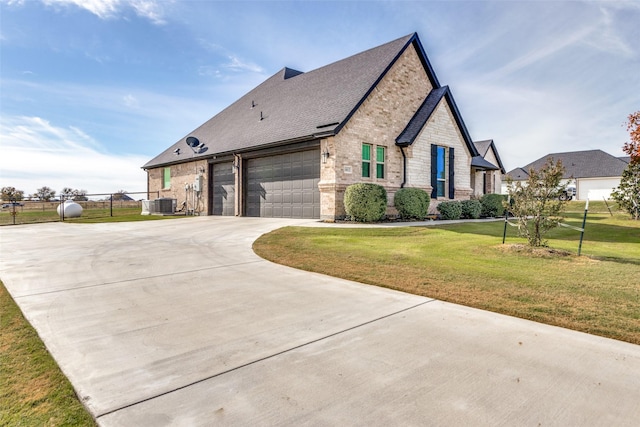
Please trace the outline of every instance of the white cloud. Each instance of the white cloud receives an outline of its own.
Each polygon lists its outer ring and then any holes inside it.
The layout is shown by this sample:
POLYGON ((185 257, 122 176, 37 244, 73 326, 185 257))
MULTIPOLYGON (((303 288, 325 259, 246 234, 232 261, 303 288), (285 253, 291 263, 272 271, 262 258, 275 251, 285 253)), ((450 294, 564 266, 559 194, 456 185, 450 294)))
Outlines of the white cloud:
POLYGON ((139 102, 137 98, 131 94, 126 94, 123 98, 124 105, 131 108, 135 108, 139 107, 139 102))
POLYGON ((131 0, 131 7, 136 11, 137 15, 148 19, 155 24, 161 25, 166 23, 163 16, 164 15, 164 11, 160 3, 150 0, 131 0))
POLYGON ((85 189, 91 194, 113 192, 123 189, 132 192, 146 190, 146 174, 139 168, 149 159, 143 156, 107 153, 92 137, 76 127, 61 128, 40 117, 15 116, 9 117, 0 118, 0 147, 3 154, 0 158, 0 186, 13 186, 31 195, 36 189, 46 185, 58 191, 65 187, 85 189))
POLYGON ((165 24, 164 11, 161 3, 155 0, 41 0, 46 6, 60 6, 69 7, 74 6, 86 10, 102 19, 111 19, 120 17, 129 8, 133 10, 137 15, 148 20, 157 25, 165 24))
POLYGON ((241 60, 235 56, 229 56, 230 62, 223 65, 223 67, 231 69, 235 71, 248 71, 258 73, 262 73, 264 70, 259 66, 255 64, 249 62, 245 62, 241 60))

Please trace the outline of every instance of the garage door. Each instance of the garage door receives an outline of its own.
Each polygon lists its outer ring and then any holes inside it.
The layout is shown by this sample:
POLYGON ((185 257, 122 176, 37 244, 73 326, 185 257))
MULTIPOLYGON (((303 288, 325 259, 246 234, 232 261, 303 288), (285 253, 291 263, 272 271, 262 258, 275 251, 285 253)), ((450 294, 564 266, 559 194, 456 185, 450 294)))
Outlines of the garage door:
POLYGON ((315 150, 302 151, 247 160, 246 179, 246 216, 252 216, 286 218, 320 218, 320 193, 318 187, 320 176, 320 150, 315 150))
POLYGON ((222 215, 231 216, 235 215, 234 205, 235 197, 235 178, 232 166, 232 162, 227 162, 223 163, 217 163, 213 165, 212 182, 212 215, 222 215))

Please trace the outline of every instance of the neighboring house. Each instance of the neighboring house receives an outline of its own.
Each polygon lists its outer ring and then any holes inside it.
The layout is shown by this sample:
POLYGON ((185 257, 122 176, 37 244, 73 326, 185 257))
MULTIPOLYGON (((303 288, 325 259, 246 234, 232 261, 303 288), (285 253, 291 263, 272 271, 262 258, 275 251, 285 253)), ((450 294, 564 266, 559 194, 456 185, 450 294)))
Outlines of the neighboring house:
POLYGON ((441 200, 460 199, 495 191, 495 172, 502 168, 494 143, 478 142, 485 152, 482 156, 469 135, 449 88, 440 84, 416 33, 306 73, 284 68, 143 166, 148 173, 149 195, 177 199, 179 205, 186 203, 188 211, 220 215, 338 219, 346 216, 343 201, 345 189, 353 183, 364 182, 381 184, 388 192, 389 213, 394 214, 393 201, 395 192, 404 187, 422 188, 432 195, 431 211, 441 200))
MULTIPOLYGON (((508 172, 507 176, 516 181, 523 181, 528 179, 530 169, 538 170, 544 166, 548 158, 552 158, 556 161, 561 160, 565 169, 563 177, 564 181, 576 185, 576 200, 594 200, 609 199, 613 189, 619 186, 623 171, 629 165, 625 158, 615 157, 601 150, 581 151, 549 154, 527 165, 508 172)), ((506 184, 503 184, 503 192, 506 193, 506 184)))

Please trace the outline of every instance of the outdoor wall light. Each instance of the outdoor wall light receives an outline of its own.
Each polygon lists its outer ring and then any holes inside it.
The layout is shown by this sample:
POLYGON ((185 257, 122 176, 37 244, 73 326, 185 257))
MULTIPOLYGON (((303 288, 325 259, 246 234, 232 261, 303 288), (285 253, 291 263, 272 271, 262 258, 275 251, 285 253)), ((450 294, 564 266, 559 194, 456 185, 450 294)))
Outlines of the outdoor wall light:
POLYGON ((328 158, 330 157, 330 153, 328 149, 329 148, 325 148, 325 152, 324 150, 321 155, 322 155, 322 163, 326 163, 328 158))

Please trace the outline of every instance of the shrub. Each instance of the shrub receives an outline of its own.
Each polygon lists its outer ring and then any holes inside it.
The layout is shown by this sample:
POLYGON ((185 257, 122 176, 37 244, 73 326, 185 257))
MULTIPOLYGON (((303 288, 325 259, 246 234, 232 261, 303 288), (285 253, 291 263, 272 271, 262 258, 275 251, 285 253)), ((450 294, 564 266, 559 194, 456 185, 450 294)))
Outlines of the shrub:
POLYGON ((507 201, 507 197, 505 195, 497 194, 486 194, 481 197, 480 201, 482 206, 481 217, 499 217, 504 215, 504 208, 503 201, 507 201))
POLYGON ((430 201, 430 195, 425 191, 418 188, 402 188, 396 192, 394 199, 394 204, 401 218, 406 219, 422 219, 427 218, 430 201))
POLYGON ((482 209, 482 205, 480 201, 475 199, 470 200, 465 200, 460 202, 461 206, 461 217, 467 219, 476 219, 480 217, 482 209))
POLYGON ((369 183, 358 183, 348 186, 345 192, 344 200, 345 210, 348 216, 354 221, 367 222, 379 221, 384 218, 386 213, 387 201, 387 197, 386 190, 380 185, 369 183))
POLYGON ((441 219, 446 220, 455 220, 460 219, 462 212, 462 206, 460 202, 456 201, 445 201, 438 204, 437 209, 441 215, 441 219))

